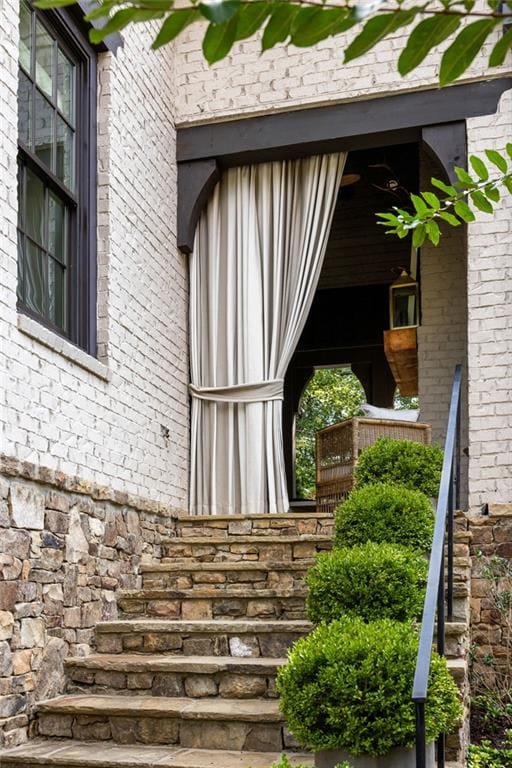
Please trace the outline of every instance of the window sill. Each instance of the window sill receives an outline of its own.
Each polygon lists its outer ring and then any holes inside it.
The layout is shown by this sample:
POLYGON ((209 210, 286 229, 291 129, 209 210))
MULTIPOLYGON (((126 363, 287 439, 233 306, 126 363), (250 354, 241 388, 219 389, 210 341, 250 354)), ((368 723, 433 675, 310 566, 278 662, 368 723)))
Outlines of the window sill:
POLYGON ((79 366, 107 382, 111 380, 111 373, 108 367, 60 336, 26 315, 19 313, 17 323, 19 331, 33 339, 79 366))

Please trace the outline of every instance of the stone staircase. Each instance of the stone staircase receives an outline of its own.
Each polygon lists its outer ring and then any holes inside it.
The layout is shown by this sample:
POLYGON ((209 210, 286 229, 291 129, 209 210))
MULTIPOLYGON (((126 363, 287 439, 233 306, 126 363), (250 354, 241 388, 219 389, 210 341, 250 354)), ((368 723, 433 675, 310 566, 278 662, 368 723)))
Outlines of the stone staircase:
MULTIPOLYGON (((161 563, 141 566, 142 589, 122 592, 118 597, 119 619, 96 625, 96 652, 89 656, 67 659, 68 682, 67 694, 38 704, 34 730, 35 740, 0 755, 0 766, 20 768, 158 768, 268 768, 285 750, 294 764, 312 764, 312 755, 302 754, 286 728, 278 706, 275 678, 291 644, 312 629, 305 615, 305 575, 317 552, 331 548, 332 517, 308 512, 271 516, 179 518, 175 538, 165 541, 161 563)), ((448 624, 447 653, 451 670, 463 690, 467 687, 468 601, 463 531, 457 532, 457 620, 448 624)), ((458 756, 460 737, 449 744, 452 757, 458 756)))

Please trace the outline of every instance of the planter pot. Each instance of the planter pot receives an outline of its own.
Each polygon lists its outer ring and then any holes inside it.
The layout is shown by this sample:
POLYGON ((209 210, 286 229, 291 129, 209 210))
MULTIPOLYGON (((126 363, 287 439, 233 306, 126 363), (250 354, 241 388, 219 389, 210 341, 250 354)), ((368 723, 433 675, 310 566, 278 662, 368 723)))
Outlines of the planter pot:
MULTIPOLYGON (((340 750, 322 751, 315 753, 315 764, 316 768, 333 768, 344 761, 347 761, 352 768, 416 768, 416 754, 415 749, 405 748, 398 747, 392 750, 384 756, 377 757, 369 756, 361 756, 355 757, 351 755, 345 750, 340 750)), ((427 747, 426 764, 426 768, 435 768, 435 753, 434 744, 432 741, 427 747)))

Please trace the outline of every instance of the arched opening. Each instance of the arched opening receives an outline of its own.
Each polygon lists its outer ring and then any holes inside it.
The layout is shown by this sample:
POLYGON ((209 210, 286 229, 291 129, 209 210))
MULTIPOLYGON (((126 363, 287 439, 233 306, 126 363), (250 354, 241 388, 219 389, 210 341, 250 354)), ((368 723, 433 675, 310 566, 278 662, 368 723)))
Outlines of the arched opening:
POLYGON ((297 498, 302 500, 315 499, 315 434, 320 429, 357 415, 366 399, 365 392, 361 383, 349 366, 329 368, 323 367, 315 370, 304 390, 301 397, 295 425, 295 481, 297 498))

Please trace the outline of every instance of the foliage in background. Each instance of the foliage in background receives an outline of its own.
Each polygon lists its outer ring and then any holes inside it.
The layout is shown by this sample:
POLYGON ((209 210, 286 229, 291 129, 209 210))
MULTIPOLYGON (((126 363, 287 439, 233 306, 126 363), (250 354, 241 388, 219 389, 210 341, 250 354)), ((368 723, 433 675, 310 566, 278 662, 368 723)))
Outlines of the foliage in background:
POLYGON ((434 525, 434 512, 428 497, 419 491, 411 490, 401 486, 383 483, 378 483, 353 490, 345 502, 340 505, 335 514, 335 530, 334 543, 335 547, 353 546, 371 541, 378 543, 384 542, 398 544, 427 552, 431 544, 434 525))
MULTIPOLYGON (((290 729, 301 746, 315 750, 346 749, 353 755, 383 755, 396 746, 413 747, 415 740, 415 711, 411 696, 418 643, 417 635, 410 624, 385 620, 367 623, 358 618, 345 618, 328 624, 321 624, 308 636, 297 641, 290 652, 288 663, 279 671, 277 685, 280 696, 280 705, 290 729)), ((434 653, 432 658, 426 714, 427 741, 432 741, 442 732, 449 733, 455 726, 461 714, 456 685, 447 669, 446 662, 434 653)))
POLYGON ((335 549, 331 552, 318 555, 315 566, 308 571, 307 578, 308 592, 307 605, 309 619, 315 623, 329 622, 346 616, 359 616, 365 621, 387 618, 399 621, 413 620, 419 616, 423 605, 427 574, 427 561, 422 554, 402 546, 383 543, 379 544, 369 542, 363 545, 347 548, 335 549))
POLYGON ((484 742, 479 745, 471 745, 469 748, 468 763, 468 768, 511 768, 512 764, 512 739, 509 738, 510 748, 501 749, 495 748, 488 742, 484 742))
MULTIPOLYGON (((312 768, 311 765, 297 764, 293 765, 287 755, 283 753, 280 758, 278 762, 272 764, 271 768, 312 768)), ((353 768, 348 762, 344 761, 343 763, 338 764, 333 768, 353 768)))
POLYGON ((296 462, 296 482, 298 498, 315 499, 315 435, 318 430, 357 415, 366 398, 363 388, 356 376, 345 368, 316 369, 305 390, 301 400, 299 414, 296 425, 295 440, 296 462))
POLYGON ((365 485, 381 482, 399 483, 412 490, 418 490, 430 497, 437 497, 440 481, 443 459, 443 452, 438 446, 419 443, 408 440, 398 440, 384 437, 378 439, 373 445, 365 449, 360 455, 355 471, 356 487, 360 488, 365 485))
POLYGON ((498 741, 506 729, 512 729, 512 560, 498 556, 486 558, 479 554, 478 576, 485 581, 486 587, 485 591, 490 625, 490 634, 498 628, 501 630, 500 655, 493 655, 492 650, 492 637, 482 639, 480 646, 472 649, 472 688, 476 695, 473 701, 473 719, 484 733, 498 741))

